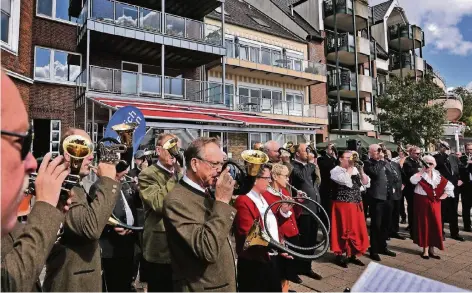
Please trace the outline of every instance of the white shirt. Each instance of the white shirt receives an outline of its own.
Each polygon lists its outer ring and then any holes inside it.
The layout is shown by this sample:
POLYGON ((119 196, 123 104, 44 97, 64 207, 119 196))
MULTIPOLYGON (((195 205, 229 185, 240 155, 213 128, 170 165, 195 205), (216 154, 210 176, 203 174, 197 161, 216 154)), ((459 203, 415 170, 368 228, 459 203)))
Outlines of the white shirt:
POLYGON ((170 169, 168 169, 161 164, 160 161, 157 161, 156 165, 160 167, 166 171, 171 174, 174 174, 174 172, 169 170, 170 169))
MULTIPOLYGON (((346 171, 348 170, 340 166, 337 166, 330 171, 331 177, 332 180, 341 185, 345 185, 349 188, 353 188, 353 184, 351 176, 354 175, 360 175, 358 169, 355 167, 353 167, 353 171, 351 175, 346 171)), ((363 191, 367 188, 369 188, 371 182, 370 177, 364 174, 368 179, 368 181, 366 185, 362 184, 362 179, 361 177, 361 182, 362 186, 361 186, 360 190, 363 191)))
POLYGON ((307 162, 303 162, 298 160, 299 159, 294 159, 294 161, 295 161, 304 165, 304 166, 307 165, 307 162))
MULTIPOLYGON (((410 182, 415 185, 416 185, 414 192, 418 194, 426 196, 427 194, 418 182, 423 178, 430 184, 431 184, 434 189, 439 185, 441 181, 441 177, 439 171, 433 169, 432 176, 434 178, 430 178, 428 173, 423 173, 420 177, 419 173, 414 174, 410 179, 410 182)), ((454 186, 449 180, 445 188, 445 193, 447 193, 448 197, 450 197, 454 198, 454 186)), ((440 196, 442 195, 438 195, 436 196, 440 196)))
MULTIPOLYGON (((278 242, 279 242, 278 227, 278 223, 276 218, 272 211, 273 210, 269 210, 267 217, 267 222, 264 222, 264 230, 269 231, 272 238, 278 242)), ((269 205, 262 195, 255 192, 255 191, 251 190, 247 195, 255 204, 258 209, 263 220, 264 220, 264 215, 269 205)))
POLYGON ((206 190, 198 184, 194 182, 189 178, 188 179, 187 175, 183 175, 185 176, 182 178, 183 181, 195 189, 203 192, 206 193, 206 190))
POLYGON ((131 210, 126 199, 122 190, 121 191, 121 196, 124 203, 124 207, 126 216, 126 224, 132 226, 134 223, 134 218, 131 210))

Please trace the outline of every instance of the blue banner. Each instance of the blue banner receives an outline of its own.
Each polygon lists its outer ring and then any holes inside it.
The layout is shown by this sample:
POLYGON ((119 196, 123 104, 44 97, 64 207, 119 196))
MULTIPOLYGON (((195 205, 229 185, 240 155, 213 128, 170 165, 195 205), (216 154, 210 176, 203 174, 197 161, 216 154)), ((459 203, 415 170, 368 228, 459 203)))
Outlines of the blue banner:
POLYGON ((140 143, 146 132, 146 124, 144 116, 141 111, 137 108, 132 106, 126 106, 121 108, 114 114, 106 127, 106 130, 103 137, 111 137, 116 139, 120 141, 118 134, 112 129, 113 126, 124 123, 136 123, 139 125, 135 130, 133 137, 133 155, 139 148, 140 143))

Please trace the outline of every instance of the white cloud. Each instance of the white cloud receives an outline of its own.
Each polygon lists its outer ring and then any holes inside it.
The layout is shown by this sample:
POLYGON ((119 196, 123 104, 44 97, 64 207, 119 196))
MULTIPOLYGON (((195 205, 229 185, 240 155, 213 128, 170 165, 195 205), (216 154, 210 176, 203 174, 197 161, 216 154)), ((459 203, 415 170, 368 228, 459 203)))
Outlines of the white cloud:
MULTIPOLYGON (((426 46, 432 46, 439 51, 445 51, 452 54, 465 56, 472 55, 472 40, 466 40, 458 28, 458 25, 462 19, 468 16, 472 16, 472 0, 450 0, 446 1, 442 0, 399 0, 400 6, 405 9, 408 19, 411 24, 416 24, 422 27, 425 33, 426 46)), ((370 4, 375 5, 384 2, 386 0, 370 0, 370 4)))
POLYGON ((472 91, 472 81, 465 87, 468 89, 472 91))

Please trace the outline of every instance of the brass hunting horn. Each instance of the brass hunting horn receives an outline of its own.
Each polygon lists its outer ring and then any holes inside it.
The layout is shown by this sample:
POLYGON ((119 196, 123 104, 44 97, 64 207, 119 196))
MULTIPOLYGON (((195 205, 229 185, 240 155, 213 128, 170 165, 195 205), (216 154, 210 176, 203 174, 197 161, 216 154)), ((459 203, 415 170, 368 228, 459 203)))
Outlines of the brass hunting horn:
POLYGON ((138 124, 133 122, 134 123, 124 123, 112 126, 112 129, 117 133, 120 138, 121 144, 125 145, 127 149, 126 150, 121 156, 121 159, 125 160, 130 166, 133 158, 133 138, 135 129, 138 127, 138 124))
POLYGON ((184 162, 183 149, 180 149, 178 146, 178 138, 176 137, 174 137, 166 141, 162 147, 168 151, 177 161, 181 167, 184 167, 184 162))

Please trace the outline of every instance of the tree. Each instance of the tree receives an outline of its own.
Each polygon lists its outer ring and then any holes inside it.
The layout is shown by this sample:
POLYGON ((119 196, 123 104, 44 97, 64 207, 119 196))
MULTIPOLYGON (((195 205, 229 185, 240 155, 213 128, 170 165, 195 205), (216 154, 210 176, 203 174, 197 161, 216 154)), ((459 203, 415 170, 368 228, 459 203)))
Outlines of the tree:
POLYGON ((438 86, 434 84, 431 77, 427 76, 416 82, 411 77, 407 77, 402 80, 398 77, 392 76, 387 83, 385 93, 380 96, 376 99, 376 105, 379 109, 376 120, 366 117, 366 121, 380 126, 382 131, 390 131, 396 141, 406 144, 411 144, 421 146, 426 146, 438 140, 443 134, 443 126, 446 122, 446 111, 443 107, 444 103, 436 103, 432 104, 431 101, 436 100, 445 94, 438 86))
MULTIPOLYGON (((462 116, 459 120, 459 121, 464 123, 470 127, 472 127, 472 91, 464 87, 458 87, 453 90, 453 93, 461 97, 463 101, 463 112, 462 116)), ((472 129, 470 128, 465 131, 465 136, 472 136, 472 129)))

